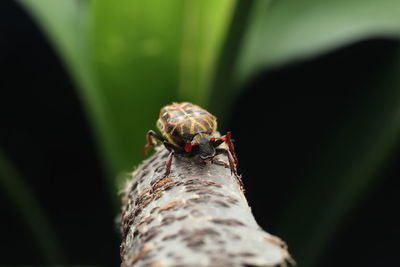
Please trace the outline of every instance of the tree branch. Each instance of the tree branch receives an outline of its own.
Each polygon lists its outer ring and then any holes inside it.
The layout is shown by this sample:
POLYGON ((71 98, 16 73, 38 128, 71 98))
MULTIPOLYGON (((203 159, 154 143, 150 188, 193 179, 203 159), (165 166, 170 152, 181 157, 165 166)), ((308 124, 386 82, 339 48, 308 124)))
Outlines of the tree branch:
MULTIPOLYGON (((132 175, 133 179, 127 183, 124 192, 121 226, 123 240, 121 246, 121 266, 225 266, 286 266, 286 261, 292 262, 287 250, 285 243, 278 238, 264 231, 257 225, 246 200, 229 168, 215 164, 206 164, 200 160, 183 158, 178 156, 174 156, 170 176, 163 179, 151 190, 153 184, 165 172, 165 163, 168 153, 165 149, 159 147, 157 152, 134 171, 132 175)), ((218 160, 226 162, 226 158, 221 155, 218 160)))

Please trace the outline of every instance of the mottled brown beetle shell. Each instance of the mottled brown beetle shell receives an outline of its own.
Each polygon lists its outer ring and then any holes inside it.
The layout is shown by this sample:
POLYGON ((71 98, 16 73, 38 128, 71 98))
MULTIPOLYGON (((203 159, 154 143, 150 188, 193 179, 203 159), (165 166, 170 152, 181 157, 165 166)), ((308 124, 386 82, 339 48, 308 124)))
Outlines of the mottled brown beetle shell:
POLYGON ((190 142, 197 137, 196 135, 201 132, 205 136, 212 136, 217 128, 217 124, 216 117, 211 114, 207 111, 198 106, 188 102, 184 102, 180 103, 173 103, 161 109, 159 118, 157 122, 157 126, 170 143, 183 148, 187 142, 190 142))

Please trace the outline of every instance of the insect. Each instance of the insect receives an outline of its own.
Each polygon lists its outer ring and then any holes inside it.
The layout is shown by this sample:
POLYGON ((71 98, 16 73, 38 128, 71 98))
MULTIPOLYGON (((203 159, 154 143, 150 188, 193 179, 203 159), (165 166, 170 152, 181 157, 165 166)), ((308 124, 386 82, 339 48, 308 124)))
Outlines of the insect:
POLYGON ((207 111, 198 106, 188 102, 174 103, 161 109, 157 125, 163 136, 158 135, 155 131, 151 130, 147 132, 147 143, 143 150, 146 155, 148 149, 152 147, 156 144, 154 138, 162 142, 166 149, 170 152, 166 161, 166 169, 164 175, 154 183, 153 188, 157 183, 170 174, 172 161, 174 154, 186 157, 191 157, 198 156, 203 160, 212 162, 230 168, 231 172, 236 177, 241 189, 243 190, 243 184, 240 177, 237 172, 238 161, 234 149, 231 132, 227 132, 225 136, 220 136, 217 130, 217 124, 216 117, 207 111), (224 162, 213 159, 220 154, 226 154, 228 158, 229 166, 224 162), (225 142, 227 145, 228 149, 218 147, 225 142))

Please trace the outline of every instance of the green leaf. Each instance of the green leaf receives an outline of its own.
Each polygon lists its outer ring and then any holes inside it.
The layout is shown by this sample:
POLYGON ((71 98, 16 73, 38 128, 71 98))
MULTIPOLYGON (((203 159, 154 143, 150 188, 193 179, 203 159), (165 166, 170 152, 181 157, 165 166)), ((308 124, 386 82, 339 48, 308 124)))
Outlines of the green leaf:
POLYGON ((260 71, 297 61, 311 58, 354 42, 372 37, 400 37, 400 0, 384 0, 380 1, 370 0, 295 0, 281 0, 277 1, 267 0, 260 0, 250 1, 242 0, 238 2, 231 30, 224 45, 220 65, 213 90, 212 105, 217 111, 217 115, 226 113, 233 98, 237 96, 240 88, 260 71), (227 100, 219 104, 220 98, 227 100))
POLYGON ((90 45, 93 66, 100 85, 98 89, 104 97, 106 106, 109 113, 109 126, 115 131, 116 147, 120 157, 116 171, 129 170, 142 159, 141 148, 145 142, 145 134, 147 130, 154 128, 155 123, 160 107, 176 98, 176 90, 179 79, 178 56, 180 40, 180 25, 182 5, 177 2, 167 5, 161 2, 155 5, 154 1, 119 1, 117 5, 112 1, 93 1, 91 6, 90 45))
POLYGON ((400 1, 394 0, 383 0, 378 2, 374 0, 329 0, 325 1, 313 0, 299 0, 295 1, 282 0, 274 1, 263 9, 264 16, 259 16, 260 11, 255 9, 254 14, 259 18, 254 23, 245 40, 237 69, 238 81, 242 82, 246 80, 257 71, 293 61, 312 57, 358 40, 373 37, 400 37, 400 1))
POLYGON ((87 115, 92 126, 96 138, 99 145, 99 150, 105 163, 105 169, 108 174, 111 199, 116 203, 116 187, 114 182, 117 171, 121 169, 120 164, 122 160, 116 144, 116 137, 111 122, 108 109, 105 106, 103 96, 100 92, 96 77, 94 76, 90 58, 88 39, 87 33, 88 31, 88 8, 85 2, 77 0, 64 1, 62 0, 19 0, 23 7, 31 13, 33 17, 45 32, 60 55, 69 72, 77 86, 79 95, 86 108, 87 115))
MULTIPOLYGON (((65 262, 64 256, 64 252, 59 243, 55 234, 52 226, 33 193, 29 188, 29 187, 13 165, 0 150, 0 186, 4 191, 4 192, 12 201, 17 211, 19 212, 23 222, 30 228, 32 234, 38 245, 38 249, 41 253, 44 260, 49 264, 60 264, 65 262)), ((2 217, 2 219, 9 219, 11 218, 2 217)))
POLYGON ((185 1, 184 17, 182 22, 183 26, 183 34, 181 58, 181 67, 179 93, 181 98, 186 99, 196 99, 198 104, 207 105, 209 101, 211 85, 212 80, 215 72, 216 60, 219 54, 223 40, 225 39, 233 9, 235 5, 235 1, 196 0, 198 1, 185 1))
POLYGON ((165 1, 161 0, 141 1, 126 0, 116 3, 109 1, 94 1, 93 9, 92 38, 92 47, 94 63, 101 87, 111 114, 112 121, 124 161, 121 165, 123 170, 129 170, 133 163, 137 163, 143 158, 141 151, 145 142, 145 134, 150 129, 154 129, 160 108, 171 102, 180 100, 191 101, 204 105, 208 103, 210 81, 215 61, 229 17, 233 1, 165 1))
POLYGON ((175 1, 151 0, 147 1, 131 0, 122 0, 117 3, 104 0, 92 1, 88 3, 83 1, 45 0, 20 0, 45 31, 60 54, 77 85, 83 103, 85 107, 110 177, 111 191, 115 195, 115 177, 122 172, 131 170, 133 166, 143 159, 142 148, 146 141, 145 134, 150 129, 154 129, 160 108, 170 102, 184 100, 207 105, 217 57, 228 26, 235 1, 215 1, 211 0, 175 1))
POLYGON ((351 217, 351 212, 360 202, 378 181, 379 171, 386 162, 399 140, 400 132, 400 80, 398 73, 400 66, 400 45, 391 63, 383 67, 381 75, 366 91, 366 95, 359 99, 359 103, 355 103, 354 113, 350 114, 346 122, 333 136, 324 152, 315 163, 314 167, 310 172, 289 206, 284 209, 278 225, 280 233, 284 233, 285 238, 290 246, 295 258, 301 266, 316 266, 329 241, 334 235, 345 218, 351 217))
MULTIPOLYGON (((237 87, 235 75, 235 68, 238 63, 239 55, 246 37, 249 33, 260 20, 260 16, 264 16, 264 11, 270 2, 269 0, 265 1, 256 0, 252 1, 244 0, 238 0, 233 13, 229 30, 223 43, 221 52, 219 56, 213 80, 210 101, 210 106, 214 114, 223 119, 233 103, 233 98, 236 94, 236 89, 237 87)), ((222 128, 224 128, 224 121, 222 121, 222 128)))

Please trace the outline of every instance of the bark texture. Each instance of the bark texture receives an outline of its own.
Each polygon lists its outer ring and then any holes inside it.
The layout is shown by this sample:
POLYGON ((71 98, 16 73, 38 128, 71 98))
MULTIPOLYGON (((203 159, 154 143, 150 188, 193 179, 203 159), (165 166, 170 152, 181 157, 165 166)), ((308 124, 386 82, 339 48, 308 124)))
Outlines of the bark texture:
MULTIPOLYGON (((132 179, 125 185, 121 221, 122 240, 121 249, 121 266, 273 266, 286 266, 286 262, 291 262, 285 243, 278 238, 262 230, 257 224, 252 214, 244 195, 229 168, 215 164, 205 164, 201 161, 174 156, 170 176, 162 180, 152 190, 152 185, 164 174, 168 151, 159 147, 157 152, 150 158, 142 163, 132 174, 132 179)), ((225 156, 221 155, 218 160, 226 162, 225 156)))

